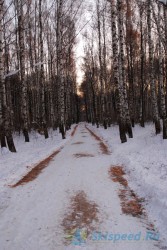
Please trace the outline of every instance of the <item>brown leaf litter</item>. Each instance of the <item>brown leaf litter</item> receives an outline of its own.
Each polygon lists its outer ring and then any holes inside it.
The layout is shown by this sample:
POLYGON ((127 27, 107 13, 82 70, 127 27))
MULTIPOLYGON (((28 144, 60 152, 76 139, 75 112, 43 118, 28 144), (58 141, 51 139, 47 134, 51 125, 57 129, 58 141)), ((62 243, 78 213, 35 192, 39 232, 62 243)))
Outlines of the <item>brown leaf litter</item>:
POLYGON ((129 186, 128 185, 127 180, 122 176, 125 175, 125 172, 124 172, 122 167, 118 166, 113 166, 115 167, 111 167, 109 171, 109 174, 112 179, 114 182, 118 182, 124 186, 125 187, 129 186))
POLYGON ((31 181, 32 181, 37 178, 40 173, 41 173, 44 168, 46 168, 53 159, 61 150, 60 148, 59 150, 58 150, 53 153, 48 157, 40 162, 32 169, 20 180, 15 184, 10 186, 13 187, 13 188, 18 186, 23 185, 31 181))
POLYGON ((76 143, 72 143, 72 145, 77 145, 84 144, 84 142, 74 142, 76 143))
POLYGON ((94 157, 94 155, 93 154, 83 153, 77 153, 73 155, 77 158, 86 157, 94 157))
POLYGON ((144 198, 140 198, 135 194, 133 190, 130 189, 128 185, 128 181, 123 176, 125 175, 125 171, 124 171, 122 166, 111 166, 110 170, 109 168, 109 173, 110 179, 111 177, 114 182, 119 182, 123 187, 123 189, 120 189, 118 194, 121 201, 122 212, 127 215, 132 215, 130 216, 138 217, 142 219, 144 219, 144 223, 146 223, 146 226, 147 230, 156 231, 154 226, 153 223, 150 223, 147 215, 142 204, 145 200, 144 198))
POLYGON ((125 189, 121 190, 120 188, 119 192, 119 196, 121 200, 122 212, 126 214, 131 215, 135 217, 141 217, 139 216, 144 215, 144 210, 142 206, 143 199, 141 199, 135 194, 134 193, 131 189, 125 189))
POLYGON ((75 135, 78 125, 77 124, 71 134, 72 137, 75 135))
POLYGON ((108 149, 107 145, 105 145, 101 138, 98 136, 92 131, 87 127, 85 125, 86 128, 90 133, 99 143, 100 148, 103 155, 104 154, 109 155, 110 153, 109 149, 108 149))
MULTIPOLYGON (((95 223, 99 222, 98 215, 98 207, 96 203, 88 200, 87 196, 84 191, 79 191, 75 196, 71 197, 70 208, 69 206, 69 211, 65 216, 62 222, 62 224, 64 231, 66 235, 71 233, 78 229, 85 229, 87 230, 87 234, 89 235, 91 231, 95 230, 95 223)), ((66 241, 67 245, 70 241, 66 241)))
POLYGON ((123 167, 119 166, 112 166, 109 170, 109 174, 110 176, 114 182, 118 182, 125 188, 119 190, 119 196, 121 200, 122 212, 126 214, 138 217, 144 214, 143 211, 144 210, 141 203, 143 202, 143 199, 139 199, 137 195, 129 188, 128 183, 124 176, 125 174, 123 167))

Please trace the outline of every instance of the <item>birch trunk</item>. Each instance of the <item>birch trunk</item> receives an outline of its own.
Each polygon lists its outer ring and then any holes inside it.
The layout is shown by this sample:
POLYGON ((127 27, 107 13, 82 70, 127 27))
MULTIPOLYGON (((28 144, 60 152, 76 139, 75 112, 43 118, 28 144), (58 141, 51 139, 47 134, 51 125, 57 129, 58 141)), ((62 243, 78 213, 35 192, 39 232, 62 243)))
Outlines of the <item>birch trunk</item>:
POLYGON ((120 137, 122 143, 126 142, 127 140, 125 130, 125 124, 123 114, 123 104, 124 104, 122 87, 119 82, 119 55, 118 48, 117 29, 116 19, 117 13, 116 8, 116 4, 115 0, 114 0, 112 1, 111 2, 111 12, 112 38, 113 59, 113 65, 114 77, 114 81, 116 89, 115 93, 116 95, 116 100, 117 116, 119 125, 120 137))
POLYGON ((65 83, 63 75, 63 45, 62 28, 62 24, 63 6, 63 0, 59 0, 58 2, 57 0, 57 34, 56 38, 57 42, 57 69, 58 83, 59 81, 58 88, 58 96, 59 102, 58 100, 59 106, 59 126, 62 137, 64 139, 66 138, 65 119, 65 100, 64 85, 65 83))
POLYGON ((93 51, 93 40, 92 42, 91 54, 92 68, 92 74, 91 83, 90 81, 91 85, 93 102, 93 109, 94 113, 95 121, 97 128, 99 128, 99 120, 97 108, 97 100, 95 92, 95 65, 93 51))
POLYGON ((120 68, 119 66, 120 71, 119 73, 120 79, 120 83, 123 93, 123 116, 125 120, 126 127, 127 133, 128 131, 129 138, 133 138, 132 128, 131 123, 129 112, 128 102, 127 97, 126 82, 125 75, 125 71, 124 64, 125 66, 124 53, 124 45, 123 28, 123 4, 122 0, 118 0, 118 28, 119 36, 120 54, 120 68))
POLYGON ((105 109, 104 92, 104 76, 103 67, 102 56, 102 52, 101 35, 101 27, 100 12, 100 8, 99 4, 100 6, 99 0, 97 2, 97 10, 98 26, 98 35, 99 57, 100 73, 100 79, 101 91, 100 95, 101 93, 101 122, 102 122, 105 129, 107 129, 107 125, 106 118, 105 109))
POLYGON ((2 23, 3 19, 3 0, 0 0, 0 135, 1 143, 1 147, 6 147, 5 137, 4 133, 4 129, 3 110, 3 90, 4 80, 3 63, 3 48, 2 50, 3 42, 3 27, 2 23))
POLYGON ((108 106, 107 103, 108 105, 107 98, 107 93, 106 95, 107 89, 107 57, 106 40, 106 21, 105 14, 107 13, 103 12, 102 20, 103 24, 103 70, 104 86, 104 94, 105 110, 105 115, 106 129, 108 124, 109 127, 109 119, 110 121, 109 114, 108 106))
POLYGON ((23 11, 23 4, 22 0, 17 0, 17 6, 18 24, 19 45, 19 49, 20 69, 21 78, 22 86, 22 96, 21 94, 22 102, 21 113, 23 125, 23 133, 25 138, 25 142, 29 142, 28 125, 28 116, 27 97, 27 85, 25 75, 25 54, 24 35, 24 30, 23 11))
POLYGON ((40 74, 40 83, 41 99, 41 122, 42 128, 44 132, 45 139, 47 139, 49 137, 47 127, 46 120, 45 103, 45 84, 44 67, 44 59, 43 42, 43 38, 42 33, 43 33, 42 16, 42 0, 39 0, 39 25, 40 31, 39 31, 40 49, 40 61, 41 65, 40 74))
POLYGON ((144 127, 145 126, 144 122, 145 118, 144 120, 145 113, 144 112, 145 108, 144 97, 144 57, 145 59, 144 50, 144 42, 143 25, 143 9, 141 5, 140 7, 140 31, 141 35, 140 44, 141 48, 140 49, 140 60, 141 68, 140 72, 141 86, 141 95, 140 93, 141 99, 141 108, 140 123, 141 127, 144 127))
POLYGON ((163 65, 163 55, 162 38, 163 40, 162 35, 163 31, 162 31, 161 14, 161 4, 159 4, 158 9, 158 21, 157 26, 158 24, 159 38, 158 44, 159 50, 159 78, 160 96, 160 109, 161 115, 163 122, 163 139, 167 139, 167 125, 166 110, 165 95, 164 86, 163 65))
POLYGON ((154 65, 153 56, 154 50, 151 31, 151 6, 152 0, 147 0, 147 18, 148 32, 148 36, 149 54, 149 65, 150 63, 149 70, 149 76, 150 80, 151 96, 152 106, 153 120, 155 124, 155 128, 156 134, 159 134, 161 131, 160 120, 158 111, 157 98, 156 91, 156 87, 154 75, 154 65))
POLYGON ((132 12, 131 8, 132 2, 128 0, 126 0, 127 7, 126 22, 126 23, 127 43, 127 51, 128 69, 129 87, 129 109, 132 126, 134 127, 135 123, 135 110, 134 93, 134 86, 133 61, 133 47, 132 49, 133 43, 133 39, 132 34, 133 30, 132 19, 132 12))
MULTIPOLYGON (((165 41, 167 41, 167 5, 164 5, 163 7, 164 17, 165 31, 165 41)), ((165 49, 165 64, 166 78, 166 110, 167 108, 167 44, 166 42, 165 49)))
POLYGON ((3 5, 4 1, 2 0, 0 0, 0 132, 1 146, 3 147, 5 146, 6 148, 6 142, 7 141, 8 146, 10 151, 12 152, 16 152, 15 146, 13 140, 11 129, 10 116, 10 110, 7 104, 6 93, 5 83, 3 65, 3 49, 2 45, 3 37, 3 24, 2 26, 3 18, 3 5), (5 139, 6 136, 6 140, 5 139))

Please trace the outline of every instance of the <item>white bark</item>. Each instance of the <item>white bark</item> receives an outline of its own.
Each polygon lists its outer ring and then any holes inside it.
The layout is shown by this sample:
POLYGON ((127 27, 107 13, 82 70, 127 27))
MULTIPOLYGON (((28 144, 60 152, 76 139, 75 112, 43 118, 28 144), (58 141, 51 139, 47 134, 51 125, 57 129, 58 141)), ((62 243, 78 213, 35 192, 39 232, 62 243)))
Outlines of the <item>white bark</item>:
POLYGON ((63 0, 58 0, 57 3, 57 34, 56 38, 57 46, 57 74, 59 83, 58 85, 59 91, 58 95, 59 101, 58 100, 59 106, 59 115, 60 131, 61 129, 63 140, 65 137, 65 122, 66 124, 65 117, 65 81, 64 77, 63 60, 64 59, 63 56, 63 34, 62 36, 63 29, 62 24, 63 26, 63 0))
POLYGON ((39 0, 39 33, 40 51, 40 60, 41 64, 40 73, 40 83, 39 81, 40 86, 41 102, 41 122, 42 128, 44 132, 45 138, 46 140, 49 137, 48 134, 46 122, 45 101, 45 81, 44 68, 44 64, 42 63, 44 59, 44 53, 43 36, 43 32, 42 15, 42 0, 39 0))
POLYGON ((29 142, 28 129, 28 115, 27 96, 27 85, 25 77, 25 53, 24 34, 24 29, 23 10, 23 4, 22 0, 18 0, 16 1, 17 5, 18 24, 19 43, 19 50, 20 64, 20 68, 22 87, 22 96, 21 94, 22 102, 21 112, 23 123, 23 130, 25 137, 25 141, 28 142, 29 142))
POLYGON ((151 16, 152 18, 151 10, 152 0, 147 0, 147 17, 148 33, 148 37, 149 53, 150 73, 149 71, 150 77, 150 84, 152 99, 152 105, 153 119, 155 123, 156 134, 160 133, 160 121, 159 117, 157 101, 156 88, 155 80, 154 75, 154 66, 153 55, 154 47, 152 39, 151 26, 151 16))
MULTIPOLYGON (((3 29, 2 23, 3 17, 3 2, 5 1, 1 0, 0 1, 0 130, 3 122, 2 107, 3 92, 4 78, 3 66, 2 55, 3 51, 2 50, 3 34, 2 28, 3 29)), ((0 132, 1 134, 1 130, 0 132)))
POLYGON ((113 0, 111 2, 111 12, 112 38, 113 57, 113 65, 114 77, 114 81, 116 89, 116 101, 117 113, 120 130, 120 137, 122 142, 126 142, 127 141, 125 131, 125 127, 123 113, 123 104, 124 104, 122 87, 119 81, 119 53, 118 48, 117 29, 116 19, 117 15, 116 2, 117 1, 113 0))
POLYGON ((120 83, 121 91, 123 94, 122 98, 123 106, 122 105, 123 119, 125 120, 126 126, 129 136, 130 137, 132 138, 133 137, 132 133, 130 117, 129 112, 129 110, 127 98, 126 82, 125 75, 125 69, 124 64, 125 66, 124 51, 124 39, 123 32, 124 34, 123 21, 123 2, 122 0, 118 0, 118 25, 119 41, 120 51, 119 62, 120 60, 119 69, 119 79, 120 83))

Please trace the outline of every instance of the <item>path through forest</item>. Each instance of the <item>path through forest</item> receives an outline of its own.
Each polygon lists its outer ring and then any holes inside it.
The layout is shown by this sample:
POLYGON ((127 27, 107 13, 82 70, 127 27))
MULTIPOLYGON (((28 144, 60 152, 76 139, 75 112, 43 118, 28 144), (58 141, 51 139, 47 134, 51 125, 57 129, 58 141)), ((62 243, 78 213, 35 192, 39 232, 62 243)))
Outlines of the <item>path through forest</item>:
POLYGON ((13 188, 9 187, 10 191, 10 200, 5 210, 0 213, 0 250, 50 250, 79 249, 83 247, 88 250, 96 250, 100 249, 111 250, 124 249, 135 250, 139 249, 148 250, 160 249, 160 243, 158 240, 158 235, 154 233, 154 240, 150 238, 150 230, 153 230, 153 226, 147 221, 146 216, 142 211, 141 200, 129 189, 122 169, 118 166, 112 167, 111 156, 107 148, 99 138, 88 130, 84 124, 80 124, 75 133, 60 152, 48 163, 49 165, 38 175, 30 181, 13 188))

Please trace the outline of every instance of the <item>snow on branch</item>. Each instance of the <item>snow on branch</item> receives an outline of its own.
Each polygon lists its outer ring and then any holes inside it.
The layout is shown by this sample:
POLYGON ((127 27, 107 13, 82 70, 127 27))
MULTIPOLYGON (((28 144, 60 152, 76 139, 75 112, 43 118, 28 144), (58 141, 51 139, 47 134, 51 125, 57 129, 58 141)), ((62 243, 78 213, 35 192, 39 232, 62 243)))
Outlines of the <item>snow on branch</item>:
POLYGON ((12 71, 10 72, 4 76, 5 78, 15 75, 20 71, 18 70, 14 71, 12 71))
POLYGON ((39 62, 34 65, 35 66, 39 66, 45 64, 44 62, 39 62))
POLYGON ((159 2, 165 5, 167 5, 167 0, 159 0, 159 2))

